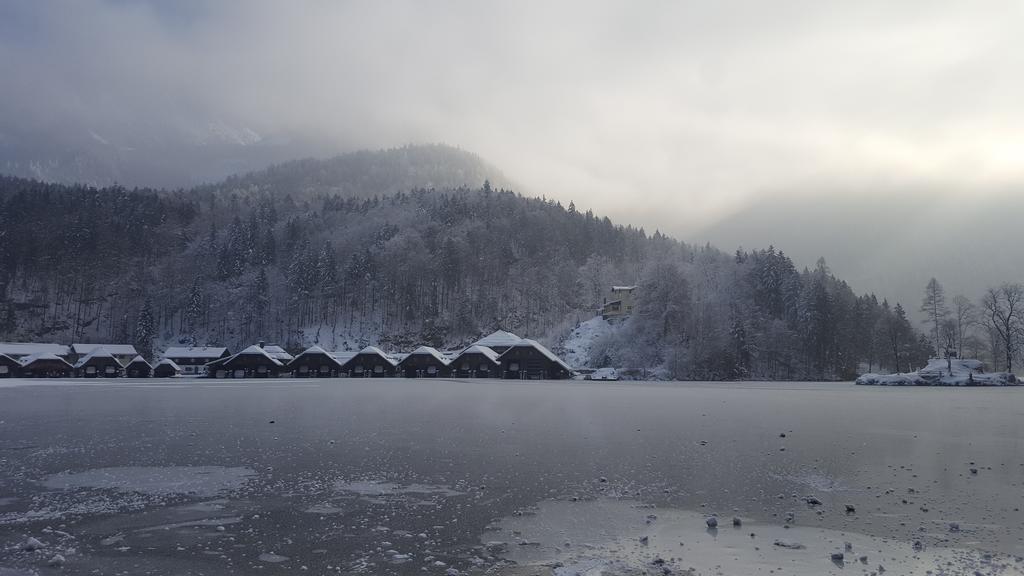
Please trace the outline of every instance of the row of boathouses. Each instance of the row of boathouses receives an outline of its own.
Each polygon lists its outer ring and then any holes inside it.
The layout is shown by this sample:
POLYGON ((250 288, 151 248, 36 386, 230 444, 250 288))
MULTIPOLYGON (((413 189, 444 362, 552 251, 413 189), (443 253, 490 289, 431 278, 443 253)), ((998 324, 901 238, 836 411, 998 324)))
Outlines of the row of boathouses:
POLYGON ((34 378, 67 378, 71 377, 102 378, 120 377, 147 378, 155 375, 166 376, 178 375, 179 371, 173 362, 162 360, 154 366, 147 361, 129 345, 93 345, 76 353, 73 348, 54 344, 0 344, 0 378, 11 377, 34 378))
POLYGON ((279 346, 256 344, 232 355, 226 347, 172 347, 167 349, 158 363, 150 364, 130 346, 94 344, 71 347, 54 344, 0 344, 0 377, 54 378, 81 377, 85 378, 203 376, 213 378, 271 378, 285 376, 305 378, 361 377, 559 379, 572 377, 573 369, 540 343, 499 329, 462 350, 443 353, 429 346, 422 346, 407 354, 389 354, 372 345, 357 352, 329 352, 315 344, 294 357, 279 346))
POLYGON ((438 378, 564 379, 572 377, 573 369, 557 356, 538 342, 500 330, 456 353, 445 354, 430 346, 422 346, 407 354, 389 354, 374 346, 369 346, 357 352, 329 352, 318 346, 312 346, 285 363, 259 345, 251 346, 234 355, 218 359, 205 365, 206 376, 214 378, 255 378, 288 375, 293 377, 438 378))

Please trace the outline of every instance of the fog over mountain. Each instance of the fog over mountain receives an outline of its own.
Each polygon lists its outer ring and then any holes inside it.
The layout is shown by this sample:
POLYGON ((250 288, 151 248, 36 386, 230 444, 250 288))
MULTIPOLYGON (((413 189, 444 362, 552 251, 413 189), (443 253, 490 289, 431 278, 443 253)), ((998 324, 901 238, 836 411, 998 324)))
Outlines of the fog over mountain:
POLYGON ((951 291, 975 295, 993 282, 1020 279, 1014 250, 1006 250, 1022 179, 1024 81, 1017 73, 1024 59, 1020 3, 881 2, 749 1, 657 3, 579 2, 548 4, 453 2, 429 5, 413 2, 162 2, 142 0, 85 0, 73 2, 11 2, 0 5, 0 172, 61 182, 187 187, 298 158, 441 141, 479 154, 517 182, 524 193, 546 196, 689 241, 711 240, 726 249, 774 244, 793 256, 797 266, 812 266, 819 255, 860 290, 875 290, 912 303, 930 275, 939 276, 951 291))

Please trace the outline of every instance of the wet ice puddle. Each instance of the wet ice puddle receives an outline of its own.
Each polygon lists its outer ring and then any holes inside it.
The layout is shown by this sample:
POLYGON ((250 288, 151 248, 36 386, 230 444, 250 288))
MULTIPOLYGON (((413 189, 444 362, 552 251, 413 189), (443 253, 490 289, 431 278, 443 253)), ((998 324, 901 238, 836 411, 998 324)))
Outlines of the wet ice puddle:
POLYGON ((601 499, 587 502, 544 501, 533 511, 503 519, 481 540, 488 551, 516 563, 520 568, 510 568, 507 574, 518 574, 523 566, 532 566, 557 576, 616 574, 783 574, 806 575, 837 574, 887 574, 934 576, 946 574, 991 575, 1024 574, 1022 558, 988 553, 972 549, 932 545, 938 536, 923 536, 917 543, 879 538, 863 534, 795 525, 788 527, 741 520, 741 526, 733 526, 733 515, 717 517, 718 529, 707 527, 707 516, 697 512, 649 508, 629 500, 601 499))

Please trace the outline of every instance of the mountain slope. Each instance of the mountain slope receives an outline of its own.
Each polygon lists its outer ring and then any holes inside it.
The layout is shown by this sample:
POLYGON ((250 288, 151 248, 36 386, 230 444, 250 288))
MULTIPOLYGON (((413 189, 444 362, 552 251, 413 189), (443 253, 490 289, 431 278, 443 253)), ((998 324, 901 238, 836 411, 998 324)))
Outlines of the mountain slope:
POLYGON ((418 189, 455 189, 465 187, 476 188, 488 180, 494 188, 512 188, 511 183, 502 173, 475 154, 442 144, 412 145, 393 149, 371 151, 363 150, 326 159, 310 158, 282 163, 263 170, 229 178, 208 188, 219 190, 256 190, 277 194, 291 194, 300 196, 335 195, 347 198, 364 198, 418 189))
POLYGON ((417 148, 362 154, 324 161, 303 161, 186 192, 66 186, 0 177, 0 340, 31 340, 131 342, 149 353, 180 343, 243 345, 264 339, 298 349, 314 342, 335 350, 377 344, 401 351, 423 343, 441 348, 463 346, 484 332, 502 328, 556 345, 560 335, 593 315, 611 284, 640 284, 636 310, 631 320, 594 342, 584 362, 633 369, 660 367, 660 373, 677 378, 832 378, 852 376, 860 363, 908 368, 928 353, 900 308, 856 293, 821 264, 814 271, 798 271, 788 257, 772 249, 728 255, 709 246, 697 248, 548 201, 490 187, 436 188, 482 174, 477 157, 443 148, 417 148), (392 190, 407 183, 412 191, 392 190))

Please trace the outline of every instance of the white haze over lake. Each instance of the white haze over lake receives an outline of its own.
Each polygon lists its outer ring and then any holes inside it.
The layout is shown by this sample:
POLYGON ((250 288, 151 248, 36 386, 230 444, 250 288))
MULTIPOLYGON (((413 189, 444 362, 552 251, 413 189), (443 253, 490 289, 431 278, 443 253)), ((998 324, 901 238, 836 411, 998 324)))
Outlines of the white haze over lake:
POLYGON ((1012 2, 757 2, 326 2, 168 2, 83 0, 0 5, 0 155, 31 140, 40 149, 86 140, 129 151, 147 143, 217 137, 243 145, 257 141, 296 142, 296 155, 328 155, 349 150, 441 141, 471 150, 498 166, 527 193, 540 194, 691 241, 712 240, 725 250, 776 245, 809 266, 821 254, 858 289, 879 290, 917 305, 918 293, 931 274, 974 296, 991 282, 1016 279, 1024 258, 995 249, 1000 261, 983 266, 969 250, 980 228, 984 253, 1006 243, 1008 202, 1016 208, 1024 162, 1024 76, 1023 4, 1012 2), (863 220, 884 215, 884 226, 865 237, 863 220))

